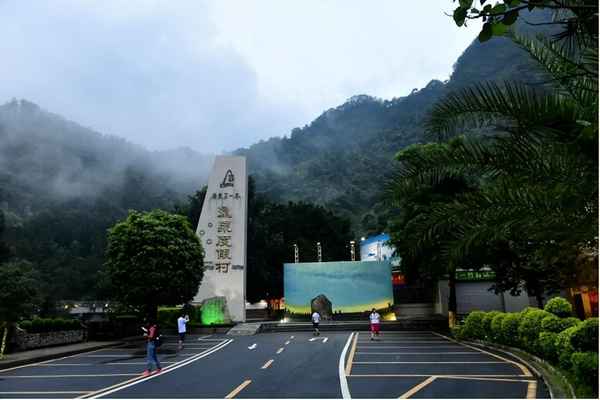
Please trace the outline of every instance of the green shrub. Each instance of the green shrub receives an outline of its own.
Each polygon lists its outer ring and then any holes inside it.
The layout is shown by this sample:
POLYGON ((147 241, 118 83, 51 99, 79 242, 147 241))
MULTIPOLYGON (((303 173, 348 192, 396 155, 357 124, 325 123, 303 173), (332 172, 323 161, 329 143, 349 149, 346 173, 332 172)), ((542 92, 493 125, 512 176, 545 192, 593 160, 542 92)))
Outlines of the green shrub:
POLYGON ((509 314, 503 313, 498 313, 492 320, 490 327, 490 332, 491 340, 498 342, 505 342, 505 338, 502 327, 502 324, 505 318, 509 314))
POLYGON ((36 318, 30 321, 23 321, 19 323, 19 327, 29 333, 39 333, 52 332, 66 330, 75 330, 82 329, 80 321, 73 319, 66 319, 58 318, 52 319, 40 318, 36 318))
POLYGON ((536 307, 531 307, 529 306, 524 309, 520 311, 520 314, 524 315, 534 311, 538 311, 541 309, 536 307))
POLYGON ((491 325, 493 318, 502 313, 498 311, 491 311, 486 313, 485 312, 484 318, 483 316, 482 323, 483 333, 486 339, 491 340, 493 340, 493 336, 491 328, 491 325))
POLYGON ((505 317, 502 322, 502 327, 504 343, 511 345, 519 345, 519 334, 518 332, 521 321, 523 314, 519 313, 508 313, 505 317))
POLYGON ((180 316, 183 308, 177 307, 162 307, 158 309, 157 317, 157 321, 158 325, 161 329, 176 328, 177 326, 177 320, 180 316))
POLYGON ((463 331, 464 325, 455 325, 451 330, 453 337, 459 340, 465 339, 465 337, 463 331))
POLYGON ((481 311, 472 311, 467 317, 465 321, 462 333, 465 337, 475 339, 483 339, 485 336, 485 332, 483 326, 483 319, 486 313, 481 311))
POLYGON ((551 332, 558 333, 565 329, 563 327, 562 319, 554 315, 550 315, 543 318, 541 322, 541 330, 544 332, 551 332))
POLYGON ((582 323, 582 321, 575 317, 570 317, 566 318, 562 318, 561 320, 561 322, 563 329, 561 330, 564 330, 571 327, 576 326, 582 323))
POLYGON ((572 316, 572 306, 570 302, 563 298, 559 297, 554 297, 548 301, 544 307, 544 310, 557 316, 562 318, 572 316))
POLYGON ((576 326, 576 330, 571 338, 571 342, 575 350, 580 352, 595 351, 597 352, 598 348, 598 318, 590 318, 576 326))
POLYGON ((540 309, 527 312, 522 318, 521 322, 518 329, 519 338, 521 342, 525 347, 526 350, 533 350, 535 353, 535 343, 539 335, 539 333, 542 329, 540 324, 545 317, 553 315, 545 311, 540 309))
POLYGON ((578 326, 573 326, 559 333, 557 337, 555 342, 555 346, 558 358, 559 363, 561 367, 568 370, 571 366, 571 356, 574 352, 574 348, 571 342, 571 338, 573 334, 578 330, 578 326))
POLYGON ((599 361, 597 352, 574 352, 571 356, 572 369, 577 379, 593 386, 598 386, 598 365, 599 361))
POLYGON ((556 341, 559 333, 551 332, 540 332, 539 337, 537 341, 536 346, 538 350, 538 354, 543 358, 549 361, 554 362, 558 360, 558 354, 556 346, 556 341))

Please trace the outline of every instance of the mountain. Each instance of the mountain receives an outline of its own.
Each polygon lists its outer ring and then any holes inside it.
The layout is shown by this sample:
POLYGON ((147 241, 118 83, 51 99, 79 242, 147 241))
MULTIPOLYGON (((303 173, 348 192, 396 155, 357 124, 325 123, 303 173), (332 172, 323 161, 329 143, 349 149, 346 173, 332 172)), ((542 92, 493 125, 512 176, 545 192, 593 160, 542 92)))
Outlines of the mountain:
POLYGON ((119 207, 128 208, 162 206, 192 192, 205 182, 212 160, 212 156, 204 156, 185 148, 160 152, 152 152, 114 136, 106 136, 43 110, 35 104, 26 100, 15 100, 0 106, 0 204, 3 209, 17 214, 34 213, 49 206, 75 200, 79 201, 92 202, 102 197, 110 197, 112 202, 119 207), (135 195, 139 199, 132 199, 126 187, 134 185, 139 190, 135 195))
MULTIPOLYGON (((535 64, 526 53, 507 38, 497 37, 485 43, 473 42, 456 61, 450 80, 443 82, 434 79, 422 89, 414 89, 408 96, 385 100, 365 95, 354 96, 340 106, 326 111, 307 126, 293 129, 289 136, 262 141, 245 149, 239 149, 234 153, 248 157, 250 172, 255 176, 257 192, 279 201, 301 200, 323 205, 352 220, 354 229, 359 236, 383 231, 386 227, 388 207, 383 204, 382 190, 394 169, 394 154, 407 146, 425 141, 423 123, 428 111, 437 101, 450 92, 477 82, 510 80, 523 81, 535 84, 543 81, 543 77, 535 64)), ((526 33, 538 32, 522 21, 519 30, 526 33)), ((539 14, 534 17, 536 22, 548 16, 539 14)))

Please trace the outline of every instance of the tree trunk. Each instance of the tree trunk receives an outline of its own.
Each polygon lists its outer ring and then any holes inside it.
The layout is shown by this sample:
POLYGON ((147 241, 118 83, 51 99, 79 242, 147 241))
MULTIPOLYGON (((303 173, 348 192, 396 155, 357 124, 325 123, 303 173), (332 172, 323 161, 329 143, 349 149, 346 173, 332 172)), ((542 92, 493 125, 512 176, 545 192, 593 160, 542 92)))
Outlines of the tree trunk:
POLYGON ((451 266, 449 273, 449 283, 448 281, 449 288, 448 311, 448 323, 450 328, 453 328, 456 324, 456 313, 457 309, 456 296, 456 276, 455 269, 451 266))
POLYGON ((148 322, 157 322, 157 315, 158 305, 154 304, 147 304, 145 308, 145 317, 148 322))

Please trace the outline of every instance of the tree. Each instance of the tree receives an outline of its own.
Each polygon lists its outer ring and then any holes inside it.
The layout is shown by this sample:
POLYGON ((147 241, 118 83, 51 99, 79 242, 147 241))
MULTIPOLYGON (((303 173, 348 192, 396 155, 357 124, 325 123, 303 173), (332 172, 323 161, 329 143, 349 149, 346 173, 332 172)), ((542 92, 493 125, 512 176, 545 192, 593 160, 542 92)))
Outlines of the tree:
POLYGON ((115 224, 109 231, 105 266, 113 297, 123 303, 144 311, 149 318, 156 318, 157 305, 174 305, 188 302, 196 294, 203 277, 203 250, 199 240, 185 217, 159 210, 148 212, 131 211, 125 221, 115 224))
POLYGON ((552 21, 545 22, 538 25, 552 25, 562 28, 560 33, 554 36, 558 39, 568 39, 567 45, 590 46, 594 43, 587 40, 594 34, 598 35, 598 2, 593 0, 505 0, 492 5, 491 1, 485 0, 476 1, 470 0, 460 0, 458 6, 453 13, 454 22, 460 27, 467 24, 467 20, 480 20, 484 22, 479 37, 479 41, 484 42, 495 36, 502 36, 519 19, 521 11, 548 10, 553 10, 555 15, 552 21))
POLYGON ((0 265, 0 325, 3 329, 2 337, 0 339, 0 359, 3 355, 8 331, 11 323, 18 321, 22 317, 30 315, 36 305, 38 297, 40 283, 36 272, 30 263, 23 261, 8 262, 0 265))
POLYGON ((183 205, 179 204, 175 205, 174 213, 185 216, 187 217, 193 230, 197 228, 202 208, 205 199, 208 186, 204 185, 201 190, 197 190, 193 195, 187 197, 188 203, 183 205))
POLYGON ((439 256, 452 265, 461 266, 468 260, 493 267, 496 272, 495 290, 517 292, 524 285, 541 303, 544 292, 567 285, 574 276, 575 261, 582 252, 590 251, 597 254, 598 186, 598 115, 597 30, 568 31, 580 23, 571 19, 572 24, 554 41, 543 38, 531 39, 512 33, 512 39, 530 54, 544 70, 549 84, 536 87, 516 82, 494 83, 481 83, 450 94, 435 105, 430 114, 426 127, 430 138, 450 140, 449 145, 439 147, 439 151, 421 151, 419 156, 402 164, 392 184, 391 198, 399 202, 409 199, 411 190, 424 187, 434 188, 452 179, 461 178, 475 183, 475 190, 454 193, 448 200, 433 202, 415 218, 400 223, 400 231, 412 226, 412 237, 403 244, 415 254, 433 246, 439 248, 439 256), (562 42, 573 38, 577 36, 576 51, 562 42))

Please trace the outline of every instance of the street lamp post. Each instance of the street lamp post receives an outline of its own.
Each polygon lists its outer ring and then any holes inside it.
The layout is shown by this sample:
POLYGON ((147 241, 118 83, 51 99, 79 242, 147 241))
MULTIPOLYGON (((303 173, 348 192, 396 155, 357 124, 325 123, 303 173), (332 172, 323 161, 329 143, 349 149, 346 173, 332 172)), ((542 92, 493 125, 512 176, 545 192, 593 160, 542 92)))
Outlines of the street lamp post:
POLYGON ((321 243, 319 242, 317 242, 317 252, 318 262, 322 262, 322 252, 321 243))
POLYGON ((353 239, 351 242, 350 240, 350 245, 351 261, 356 261, 355 252, 355 242, 353 239))
POLYGON ((294 262, 297 263, 299 262, 299 249, 297 244, 294 244, 294 262))

